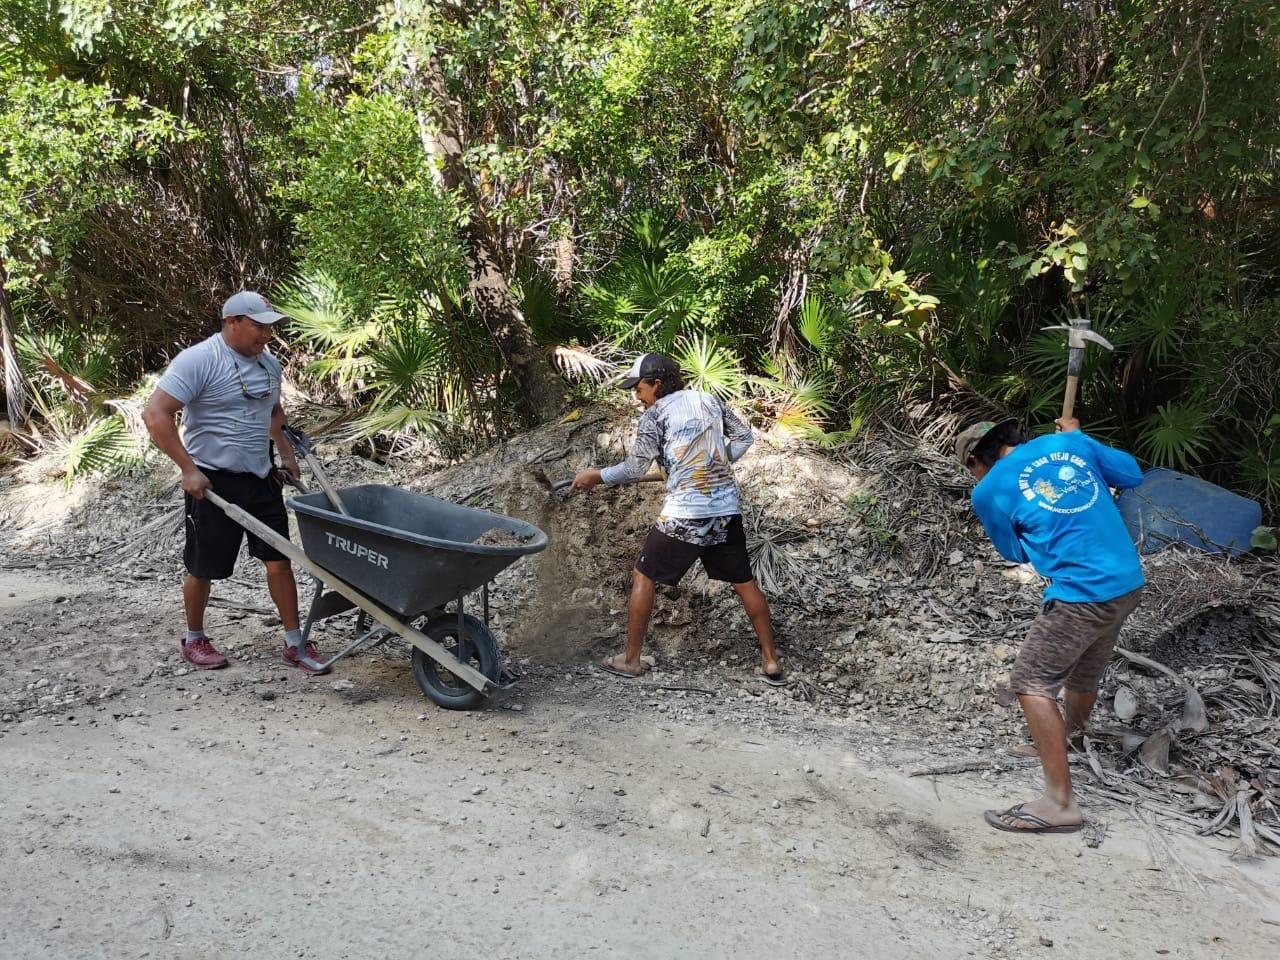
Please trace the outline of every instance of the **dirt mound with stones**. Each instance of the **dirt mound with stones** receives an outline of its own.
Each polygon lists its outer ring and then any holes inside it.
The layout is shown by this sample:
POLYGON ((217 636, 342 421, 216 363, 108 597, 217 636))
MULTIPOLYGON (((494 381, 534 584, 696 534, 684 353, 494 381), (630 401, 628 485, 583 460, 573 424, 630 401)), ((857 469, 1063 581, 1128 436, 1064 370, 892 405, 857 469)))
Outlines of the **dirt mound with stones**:
MULTIPOLYGON (((1006 563, 994 552, 969 508, 967 479, 943 453, 896 439, 871 439, 834 454, 758 430, 756 444, 736 467, 753 569, 771 604, 781 651, 798 683, 760 695, 806 699, 834 713, 905 715, 926 709, 979 733, 1009 732, 1019 719, 999 704, 999 690, 1025 629, 1037 611, 1043 582, 1027 567, 1006 563)), ((638 549, 664 498, 662 483, 645 483, 580 493, 549 490, 544 481, 570 480, 577 470, 618 462, 630 447, 634 410, 594 406, 574 413, 572 419, 510 438, 466 462, 442 467, 405 454, 383 463, 345 454, 318 436, 315 444, 324 470, 339 488, 370 483, 404 488, 528 521, 548 533, 549 547, 500 573, 490 592, 494 630, 511 655, 546 662, 575 661, 622 644, 632 569, 638 549)), ((11 475, 0 479, 0 534, 9 567, 86 569, 99 577, 178 584, 181 578, 182 510, 176 472, 162 460, 133 479, 60 486, 23 484, 11 475)), ((1193 629, 1212 637, 1221 621, 1224 644, 1238 633, 1216 610, 1253 619, 1259 610, 1276 609, 1265 578, 1244 566, 1169 552, 1148 560, 1149 593, 1121 639, 1135 650, 1177 649, 1176 636, 1193 629)), ((670 670, 694 664, 750 675, 759 663, 754 633, 731 587, 710 581, 697 566, 679 587, 660 587, 647 647, 670 670)), ((260 565, 242 562, 225 590, 248 604, 262 604, 260 565)))
MULTIPOLYGON (((800 701, 827 716, 918 724, 983 749, 1025 736, 1020 713, 1001 693, 1018 646, 1039 605, 1043 582, 1027 567, 1006 563, 994 551, 969 508, 967 479, 946 454, 890 433, 832 453, 759 431, 756 445, 737 466, 752 566, 771 606, 790 685, 779 690, 754 682, 759 648, 734 591, 695 570, 678 588, 660 588, 647 648, 671 683, 685 675, 767 701, 800 701)), ((1149 584, 1143 603, 1125 627, 1120 643, 1152 663, 1117 658, 1104 682, 1095 719, 1101 732, 1090 756, 1105 795, 1152 804, 1179 783, 1181 809, 1233 823, 1280 830, 1280 614, 1274 562, 1231 563, 1172 550, 1144 560, 1149 584)), ((658 482, 579 493, 547 488, 584 468, 618 462, 631 444, 635 411, 600 406, 498 444, 469 461, 442 467, 410 453, 376 464, 315 438, 323 468, 338 487, 384 483, 531 522, 549 534, 548 549, 518 561, 498 576, 489 592, 493 630, 513 661, 544 666, 584 661, 622 645, 634 559, 665 494, 658 482)), ((69 489, 0 477, 0 535, 6 568, 73 569, 89 580, 143 581, 172 594, 171 619, 180 619, 182 511, 175 470, 161 461, 131 480, 77 484, 69 489)), ((269 617, 259 564, 241 562, 232 580, 219 583, 214 601, 246 615, 269 617)), ((52 695, 33 684, 5 709, 44 709, 52 695)), ((94 610, 79 619, 70 601, 52 611, 61 625, 95 622, 94 610)), ((336 617, 324 630, 348 628, 336 617)))

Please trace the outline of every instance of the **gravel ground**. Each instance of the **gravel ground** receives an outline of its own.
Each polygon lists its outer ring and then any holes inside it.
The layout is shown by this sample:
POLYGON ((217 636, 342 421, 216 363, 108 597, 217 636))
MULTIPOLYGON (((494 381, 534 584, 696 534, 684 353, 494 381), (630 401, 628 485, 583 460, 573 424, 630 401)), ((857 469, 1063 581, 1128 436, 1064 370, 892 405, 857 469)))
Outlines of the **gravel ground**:
MULTIPOLYGON (((1053 949, 1115 957, 1271 956, 1280 910, 1275 860, 1238 861, 1232 840, 1195 838, 1188 823, 1087 796, 1088 833, 1064 837, 1011 837, 984 826, 981 809, 1034 796, 1038 769, 1003 753, 1026 732, 998 693, 1041 590, 1032 572, 1000 561, 981 537, 949 465, 868 457, 856 465, 765 436, 740 469, 758 576, 770 597, 791 685, 775 690, 758 681, 755 641, 731 591, 698 577, 659 595, 649 647, 656 668, 641 681, 615 681, 592 669, 593 658, 619 647, 633 555, 662 497, 656 484, 570 496, 546 491, 532 468, 556 478, 619 458, 630 424, 611 411, 587 411, 577 420, 516 438, 467 463, 439 469, 403 457, 385 464, 334 454, 323 465, 338 487, 381 482, 525 518, 549 532, 551 548, 504 571, 492 588, 493 627, 521 681, 503 705, 457 715, 425 701, 397 647, 351 657, 331 677, 306 679, 279 662, 280 629, 254 562, 216 586, 207 626, 234 662, 228 671, 192 673, 178 655, 181 522, 173 473, 162 466, 132 480, 58 487, 0 479, 0 770, 8 787, 0 813, 0 956, 8 957, 467 956, 765 957, 786 949, 848 955, 850 943, 874 943, 876 957, 1040 956, 1053 949)), ((1148 563, 1156 599, 1132 622, 1123 642, 1168 658, 1242 644, 1256 626, 1249 573, 1172 557, 1148 563), (1218 597, 1234 600, 1228 616, 1180 622, 1218 597)), ((349 635, 350 616, 323 623, 316 639, 331 651, 349 635)), ((1264 744, 1274 721, 1258 720, 1253 741, 1264 744)), ((1141 694, 1152 682, 1122 675, 1141 694)))

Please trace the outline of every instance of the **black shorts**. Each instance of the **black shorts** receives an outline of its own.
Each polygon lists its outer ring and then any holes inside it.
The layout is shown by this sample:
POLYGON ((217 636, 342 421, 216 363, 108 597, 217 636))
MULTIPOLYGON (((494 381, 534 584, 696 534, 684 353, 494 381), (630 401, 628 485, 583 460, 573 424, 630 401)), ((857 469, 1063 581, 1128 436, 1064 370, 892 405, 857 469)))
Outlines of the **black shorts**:
POLYGON ((703 546, 676 539, 654 528, 649 531, 640 556, 635 565, 636 570, 656 581, 674 587, 699 558, 709 578, 736 584, 752 581, 754 576, 750 566, 741 515, 735 515, 728 525, 726 542, 711 546, 703 546))
MULTIPOLYGON (((187 571, 198 579, 224 579, 231 576, 243 537, 247 534, 250 555, 264 561, 288 560, 283 554, 254 534, 249 533, 208 499, 197 499, 188 494, 185 498, 186 515, 184 560, 187 571)), ((289 529, 281 488, 271 476, 260 478, 253 474, 208 469, 203 471, 210 480, 213 491, 287 538, 289 529)))

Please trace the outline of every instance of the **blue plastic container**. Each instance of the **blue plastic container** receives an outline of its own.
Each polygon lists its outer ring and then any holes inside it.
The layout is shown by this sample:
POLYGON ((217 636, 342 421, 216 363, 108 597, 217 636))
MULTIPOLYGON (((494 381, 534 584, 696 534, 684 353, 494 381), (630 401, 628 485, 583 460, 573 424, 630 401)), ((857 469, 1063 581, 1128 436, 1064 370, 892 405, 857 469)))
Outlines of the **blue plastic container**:
POLYGON ((1262 510, 1258 503, 1201 479, 1164 468, 1154 468, 1144 473, 1144 480, 1138 487, 1123 491, 1117 502, 1127 528, 1141 554, 1155 553, 1174 543, 1181 543, 1202 552, 1224 554, 1233 558, 1251 549, 1250 539, 1253 531, 1262 522, 1262 510))

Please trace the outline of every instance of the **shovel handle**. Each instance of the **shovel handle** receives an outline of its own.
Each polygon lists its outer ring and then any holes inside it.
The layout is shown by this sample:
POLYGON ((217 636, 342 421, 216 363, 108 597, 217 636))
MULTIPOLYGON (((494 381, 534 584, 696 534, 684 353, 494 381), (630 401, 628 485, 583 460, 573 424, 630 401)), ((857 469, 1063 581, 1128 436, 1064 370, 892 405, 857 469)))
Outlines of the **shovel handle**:
POLYGON ((344 516, 349 516, 350 512, 345 505, 338 492, 329 481, 311 454, 309 452, 303 454, 303 458, 313 476, 319 484, 333 506, 344 516))
MULTIPOLYGON (((667 478, 661 472, 651 472, 635 481, 640 483, 647 482, 665 482, 667 478)), ((572 486, 573 478, 563 480, 554 482, 550 482, 550 488, 552 492, 558 492, 572 486)))
POLYGON ((346 507, 339 494, 326 477, 312 453, 312 446, 310 438, 300 430, 286 424, 283 428, 284 435, 307 466, 334 508, 343 516, 350 516, 350 512, 346 507))

